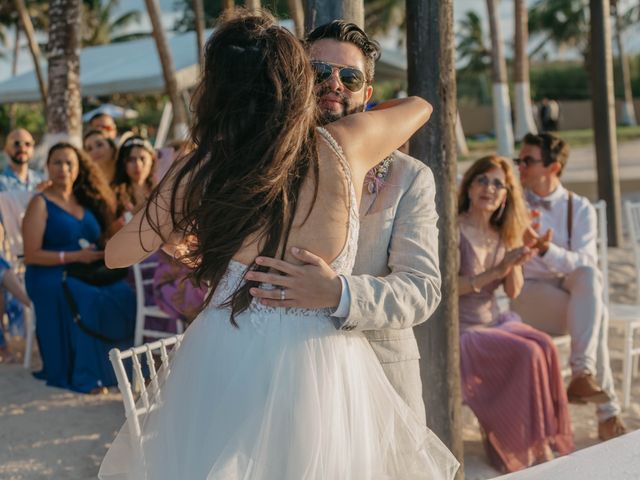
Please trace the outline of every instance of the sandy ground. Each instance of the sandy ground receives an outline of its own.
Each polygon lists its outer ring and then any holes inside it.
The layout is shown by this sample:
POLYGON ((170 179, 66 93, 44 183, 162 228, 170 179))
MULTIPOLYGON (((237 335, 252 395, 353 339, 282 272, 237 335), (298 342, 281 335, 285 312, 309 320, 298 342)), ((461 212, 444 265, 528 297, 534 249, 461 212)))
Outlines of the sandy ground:
MULTIPOLYGON (((19 365, 0 365, 0 480, 86 479, 95 478, 101 459, 124 419, 124 413, 119 393, 114 392, 101 396, 82 395, 44 386, 19 365)), ((499 474, 486 463, 476 419, 470 410, 464 408, 465 467, 466 479, 481 480, 491 478, 499 474)), ((610 249, 610 265, 613 294, 612 300, 631 303, 635 297, 634 272, 627 249, 610 249)), ((593 407, 572 405, 571 410, 576 446, 582 448, 597 443, 597 423, 593 407)), ((633 381, 632 406, 622 414, 629 429, 640 429, 640 382, 639 377, 633 381)), ((618 387, 622 368, 620 361, 612 360, 612 366, 618 387)), ((611 345, 619 344, 622 336, 611 330, 611 345)))

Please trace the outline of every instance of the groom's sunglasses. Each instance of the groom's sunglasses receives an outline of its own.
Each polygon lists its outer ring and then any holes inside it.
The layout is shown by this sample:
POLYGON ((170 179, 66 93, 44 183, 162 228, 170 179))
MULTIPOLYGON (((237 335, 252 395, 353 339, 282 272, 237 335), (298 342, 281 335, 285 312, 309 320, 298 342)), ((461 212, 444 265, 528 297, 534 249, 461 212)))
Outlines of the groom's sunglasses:
POLYGON ((316 84, 321 84, 330 78, 334 70, 338 70, 338 76, 340 81, 346 88, 352 92, 356 92, 361 89, 365 82, 365 77, 362 71, 355 68, 335 65, 326 62, 312 61, 311 64, 316 76, 316 84))

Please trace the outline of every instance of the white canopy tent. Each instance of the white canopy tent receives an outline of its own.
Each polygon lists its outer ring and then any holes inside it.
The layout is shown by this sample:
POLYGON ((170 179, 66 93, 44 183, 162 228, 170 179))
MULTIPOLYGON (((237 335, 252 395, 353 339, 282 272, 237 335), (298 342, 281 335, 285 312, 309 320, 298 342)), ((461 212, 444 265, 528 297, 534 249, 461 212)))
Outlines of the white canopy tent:
MULTIPOLYGON (((80 59, 80 71, 81 93, 83 97, 109 95, 117 93, 131 93, 150 94, 164 92, 164 81, 155 43, 151 37, 127 42, 82 48, 80 59)), ((195 31, 182 34, 174 34, 170 36, 169 41, 175 67, 178 87, 181 91, 195 86, 199 75, 195 31)), ((0 103, 27 103, 40 101, 40 95, 34 71, 29 71, 0 83, 0 103)), ((384 50, 382 57, 377 66, 376 80, 405 78, 406 74, 406 58, 404 52, 384 50)), ((283 26, 292 30, 292 21, 282 21, 283 26)), ((42 68, 46 76, 46 64, 42 68)), ((208 30, 207 36, 212 32, 208 30)))

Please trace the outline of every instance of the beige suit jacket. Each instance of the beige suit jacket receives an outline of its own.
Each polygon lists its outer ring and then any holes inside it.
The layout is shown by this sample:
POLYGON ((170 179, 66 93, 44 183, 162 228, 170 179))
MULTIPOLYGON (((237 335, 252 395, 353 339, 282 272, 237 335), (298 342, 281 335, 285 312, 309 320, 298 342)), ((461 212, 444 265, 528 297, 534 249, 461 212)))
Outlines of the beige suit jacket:
POLYGON ((378 194, 370 194, 365 187, 360 208, 360 231, 357 256, 353 273, 345 276, 350 292, 349 313, 340 328, 364 331, 381 363, 392 385, 421 419, 426 419, 419 368, 419 351, 412 327, 427 320, 441 301, 440 287, 441 283, 438 256, 438 218, 435 208, 435 185, 432 171, 418 160, 396 151, 383 189, 378 194))

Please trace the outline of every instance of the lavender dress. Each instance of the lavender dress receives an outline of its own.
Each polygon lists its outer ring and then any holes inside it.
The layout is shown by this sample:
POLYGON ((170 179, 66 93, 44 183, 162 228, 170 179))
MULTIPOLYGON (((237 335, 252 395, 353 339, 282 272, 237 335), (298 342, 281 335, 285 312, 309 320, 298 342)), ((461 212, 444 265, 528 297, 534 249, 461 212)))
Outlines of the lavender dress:
MULTIPOLYGON (((494 292, 502 282, 495 281, 485 286, 478 294, 473 292, 460 296, 459 301, 462 393, 464 402, 472 409, 483 429, 485 446, 490 461, 498 469, 509 472, 528 467, 536 461, 548 446, 563 456, 574 449, 567 399, 555 346, 548 335, 521 322, 514 312, 499 313, 494 292)), ((476 275, 484 271, 471 244, 461 231, 460 236, 460 276, 476 275)), ((494 265, 504 257, 505 250, 501 243, 495 254, 494 265)))

